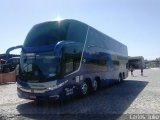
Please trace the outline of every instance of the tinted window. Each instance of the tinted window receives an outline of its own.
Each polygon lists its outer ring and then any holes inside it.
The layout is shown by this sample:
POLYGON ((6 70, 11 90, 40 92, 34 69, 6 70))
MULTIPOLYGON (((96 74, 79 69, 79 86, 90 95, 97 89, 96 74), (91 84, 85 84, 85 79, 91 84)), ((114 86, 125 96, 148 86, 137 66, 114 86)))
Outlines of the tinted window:
POLYGON ((51 22, 47 22, 45 23, 39 24, 33 27, 29 33, 28 34, 25 40, 24 45, 25 46, 29 47, 34 46, 40 46, 47 45, 51 44, 56 43, 59 41, 66 39, 67 30, 68 24, 66 23, 51 22))
POLYGON ((31 54, 22 54, 20 62, 20 76, 22 80, 26 80, 31 82, 35 81, 40 82, 44 82, 55 79, 60 76, 60 69, 59 58, 53 55, 53 52, 43 52, 45 53, 31 54))
POLYGON ((104 48, 105 48, 104 38, 102 34, 99 34, 99 32, 92 28, 90 28, 88 35, 87 44, 89 45, 93 45, 97 47, 104 48))
POLYGON ((77 45, 72 44, 64 46, 63 50, 63 54, 61 55, 63 55, 62 59, 63 65, 63 74, 71 73, 72 72, 78 69, 80 64, 81 56, 82 52, 82 48, 81 45, 77 45))
POLYGON ((77 42, 84 43, 84 40, 85 42, 87 32, 88 26, 80 22, 76 21, 71 21, 68 31, 67 36, 67 40, 76 41, 77 42))
POLYGON ((90 27, 88 35, 87 44, 88 46, 93 45, 97 47, 98 47, 111 51, 115 52, 119 54, 127 55, 128 54, 127 51, 127 47, 122 44, 119 42, 104 34, 98 31, 91 27, 90 27))
POLYGON ((103 52, 104 50, 98 47, 95 46, 91 47, 93 46, 87 48, 88 55, 86 55, 87 61, 87 63, 90 63, 98 65, 103 66, 107 64, 107 59, 108 59, 106 54, 103 52))

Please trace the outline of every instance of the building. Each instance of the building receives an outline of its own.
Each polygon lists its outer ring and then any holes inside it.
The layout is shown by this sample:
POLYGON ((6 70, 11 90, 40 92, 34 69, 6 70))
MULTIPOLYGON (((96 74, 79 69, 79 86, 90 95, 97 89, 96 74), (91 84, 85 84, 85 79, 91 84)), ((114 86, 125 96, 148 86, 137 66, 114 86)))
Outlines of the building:
POLYGON ((145 64, 144 57, 142 56, 136 56, 134 57, 129 57, 128 60, 128 66, 134 68, 134 69, 138 69, 145 68, 145 64))

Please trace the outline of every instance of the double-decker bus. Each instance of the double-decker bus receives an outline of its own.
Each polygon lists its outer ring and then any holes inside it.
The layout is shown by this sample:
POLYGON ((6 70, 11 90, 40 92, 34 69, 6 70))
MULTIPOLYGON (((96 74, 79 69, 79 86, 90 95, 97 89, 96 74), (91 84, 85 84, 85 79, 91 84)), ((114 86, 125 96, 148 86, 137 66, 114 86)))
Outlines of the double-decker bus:
POLYGON ((33 27, 28 34, 24 42, 21 53, 20 59, 19 74, 17 78, 17 87, 18 95, 20 98, 36 100, 53 99, 62 99, 68 97, 80 95, 84 96, 91 92, 97 91, 101 87, 118 82, 120 82, 128 76, 128 71, 126 67, 128 60, 128 54, 127 47, 121 43, 102 33, 90 26, 86 24, 76 20, 68 19, 58 21, 53 21, 41 23, 34 26, 33 27))

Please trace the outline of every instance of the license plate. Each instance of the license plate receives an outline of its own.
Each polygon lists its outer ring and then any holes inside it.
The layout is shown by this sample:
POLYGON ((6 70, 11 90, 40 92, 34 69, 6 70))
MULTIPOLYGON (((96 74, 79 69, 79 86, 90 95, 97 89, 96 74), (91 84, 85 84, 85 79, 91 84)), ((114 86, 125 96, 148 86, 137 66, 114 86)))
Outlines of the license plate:
POLYGON ((36 99, 36 96, 30 96, 30 99, 36 99))

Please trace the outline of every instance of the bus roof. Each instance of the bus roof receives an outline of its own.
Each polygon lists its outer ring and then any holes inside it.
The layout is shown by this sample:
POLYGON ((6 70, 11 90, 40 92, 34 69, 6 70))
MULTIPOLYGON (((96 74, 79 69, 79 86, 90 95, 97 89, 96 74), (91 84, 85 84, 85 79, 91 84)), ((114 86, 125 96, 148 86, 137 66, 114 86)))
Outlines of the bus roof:
POLYGON ((127 46, 112 38, 99 31, 92 27, 82 22, 76 20, 70 19, 64 19, 66 20, 56 21, 49 21, 37 24, 33 26, 33 27, 28 34, 26 38, 24 43, 24 47, 36 47, 48 45, 52 44, 56 44, 60 41, 70 41, 79 42, 83 44, 85 43, 85 40, 89 41, 93 41, 95 40, 99 45, 101 44, 100 48, 101 47, 103 47, 105 49, 111 50, 118 53, 118 52, 124 54, 128 55, 127 48, 127 46))

